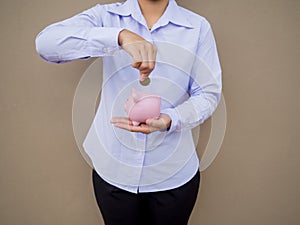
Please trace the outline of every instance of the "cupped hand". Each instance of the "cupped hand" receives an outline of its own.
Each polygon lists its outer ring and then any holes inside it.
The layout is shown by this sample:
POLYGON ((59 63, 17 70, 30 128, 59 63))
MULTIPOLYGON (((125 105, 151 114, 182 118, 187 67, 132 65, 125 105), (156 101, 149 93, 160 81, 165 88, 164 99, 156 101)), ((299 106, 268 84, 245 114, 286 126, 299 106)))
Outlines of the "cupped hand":
POLYGON ((142 81, 147 78, 154 69, 155 65, 157 50, 157 49, 154 45, 135 33, 125 29, 120 32, 118 37, 119 45, 127 52, 132 56, 133 60, 132 67, 133 67, 139 70, 140 74, 140 80, 142 81))
POLYGON ((168 115, 164 114, 161 114, 159 118, 155 119, 149 119, 144 123, 139 124, 138 126, 134 126, 131 120, 125 117, 114 117, 111 119, 111 123, 116 127, 127 130, 131 132, 140 132, 146 134, 148 134, 157 131, 166 130, 170 128, 171 124, 171 119, 168 115))

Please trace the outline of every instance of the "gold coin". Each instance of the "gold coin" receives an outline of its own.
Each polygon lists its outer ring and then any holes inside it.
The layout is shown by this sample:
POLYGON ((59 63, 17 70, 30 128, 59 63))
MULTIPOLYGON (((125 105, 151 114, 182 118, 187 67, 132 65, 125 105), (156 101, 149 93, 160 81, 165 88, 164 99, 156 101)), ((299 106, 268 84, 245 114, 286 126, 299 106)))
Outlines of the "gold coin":
POLYGON ((148 77, 142 81, 141 80, 139 81, 141 85, 146 86, 148 86, 149 85, 151 81, 149 77, 148 77))

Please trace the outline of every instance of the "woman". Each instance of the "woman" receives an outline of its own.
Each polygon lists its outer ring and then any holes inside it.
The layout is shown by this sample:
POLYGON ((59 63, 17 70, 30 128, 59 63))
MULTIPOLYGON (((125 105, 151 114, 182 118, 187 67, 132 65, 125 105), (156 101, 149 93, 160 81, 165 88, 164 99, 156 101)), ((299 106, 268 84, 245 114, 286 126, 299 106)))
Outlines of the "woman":
POLYGON ((187 225, 196 200, 200 181, 199 163, 192 137, 191 129, 199 125, 212 115, 220 99, 222 86, 221 81, 221 70, 212 29, 205 18, 179 6, 172 0, 128 0, 123 3, 98 5, 66 20, 48 26, 37 36, 36 45, 38 53, 48 62, 61 63, 92 57, 103 57, 104 74, 101 101, 93 122, 83 144, 85 150, 93 162, 93 182, 96 199, 106 225, 187 225), (132 87, 137 87, 139 83, 147 82, 151 81, 150 85, 140 90, 149 90, 161 96, 162 100, 160 117, 150 119, 135 127, 130 120, 121 113, 119 105, 124 101, 123 97, 129 94, 132 87), (128 55, 130 56, 131 66, 124 66, 128 55))

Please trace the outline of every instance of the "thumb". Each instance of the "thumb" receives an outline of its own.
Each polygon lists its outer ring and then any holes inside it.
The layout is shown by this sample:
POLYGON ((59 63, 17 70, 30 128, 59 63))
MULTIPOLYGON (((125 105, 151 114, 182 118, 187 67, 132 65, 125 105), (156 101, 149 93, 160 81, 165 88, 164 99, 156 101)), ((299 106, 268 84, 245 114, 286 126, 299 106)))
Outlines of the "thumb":
POLYGON ((160 121, 157 119, 151 118, 153 119, 148 119, 146 120, 146 124, 151 127, 160 127, 160 121))
POLYGON ((149 73, 140 72, 140 81, 144 81, 149 75, 149 73))

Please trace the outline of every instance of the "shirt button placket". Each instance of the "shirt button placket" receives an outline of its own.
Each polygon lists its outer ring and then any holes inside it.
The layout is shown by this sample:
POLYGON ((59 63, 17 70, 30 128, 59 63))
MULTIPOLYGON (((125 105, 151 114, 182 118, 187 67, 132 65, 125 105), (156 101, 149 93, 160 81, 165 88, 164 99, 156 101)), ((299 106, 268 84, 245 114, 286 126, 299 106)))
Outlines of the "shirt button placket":
POLYGON ((139 166, 139 180, 138 191, 139 191, 142 178, 142 173, 144 162, 146 150, 147 135, 145 133, 144 135, 144 144, 143 149, 139 151, 137 156, 138 156, 137 163, 138 168, 139 166))

